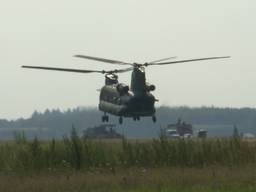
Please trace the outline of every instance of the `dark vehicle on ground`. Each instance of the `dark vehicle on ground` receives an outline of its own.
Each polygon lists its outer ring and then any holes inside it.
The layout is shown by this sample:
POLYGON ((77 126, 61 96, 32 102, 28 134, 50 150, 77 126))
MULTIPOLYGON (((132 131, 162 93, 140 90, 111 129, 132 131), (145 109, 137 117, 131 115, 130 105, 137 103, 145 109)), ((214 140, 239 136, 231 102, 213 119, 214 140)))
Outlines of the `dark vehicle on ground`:
POLYGON ((203 129, 199 129, 198 132, 197 136, 199 137, 197 138, 203 138, 201 139, 207 138, 207 131, 203 129))
POLYGON ((177 138, 179 136, 181 138, 188 138, 192 137, 193 133, 193 129, 192 125, 187 123, 184 121, 183 121, 179 118, 177 122, 178 123, 172 124, 167 125, 166 131, 165 131, 168 137, 173 138, 177 138))
POLYGON ((114 127, 117 125, 111 124, 104 124, 90 128, 88 128, 83 132, 83 136, 84 138, 95 139, 114 139, 123 138, 123 136, 115 131, 114 127))

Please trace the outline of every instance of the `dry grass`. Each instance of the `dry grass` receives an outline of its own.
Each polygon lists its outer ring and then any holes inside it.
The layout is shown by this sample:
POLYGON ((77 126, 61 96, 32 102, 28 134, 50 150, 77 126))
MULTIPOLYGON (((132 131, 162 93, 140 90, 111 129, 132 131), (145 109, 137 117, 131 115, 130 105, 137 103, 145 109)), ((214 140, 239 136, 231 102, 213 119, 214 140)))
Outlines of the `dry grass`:
POLYGON ((181 191, 256 191, 256 166, 251 166, 240 168, 215 167, 206 167, 201 169, 195 168, 154 168, 156 169, 132 168, 115 171, 115 175, 112 171, 106 169, 102 170, 98 169, 88 172, 51 172, 29 173, 18 175, 1 175, 0 178, 1 183, 0 187, 0 191, 9 191, 18 192, 26 191, 35 192, 67 191, 71 192, 80 191, 181 191))

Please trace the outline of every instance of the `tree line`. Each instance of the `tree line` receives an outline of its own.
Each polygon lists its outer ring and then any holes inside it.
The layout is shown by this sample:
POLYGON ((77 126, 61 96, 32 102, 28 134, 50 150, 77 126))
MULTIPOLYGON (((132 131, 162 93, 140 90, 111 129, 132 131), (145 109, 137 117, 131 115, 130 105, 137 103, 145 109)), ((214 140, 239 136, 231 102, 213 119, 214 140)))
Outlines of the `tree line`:
MULTIPOLYGON (((168 107, 162 106, 157 109, 156 115, 159 121, 169 123, 167 122, 172 122, 180 118, 190 123, 195 124, 234 124, 241 125, 252 128, 256 127, 256 108, 229 108, 207 107, 199 107, 195 108, 191 107, 168 107)), ((76 123, 76 127, 82 127, 86 125, 90 126, 100 122, 102 113, 95 108, 84 108, 78 107, 73 109, 69 109, 65 111, 60 111, 59 109, 55 109, 51 110, 47 109, 43 112, 34 111, 32 115, 28 119, 20 118, 16 120, 12 120, 0 119, 0 128, 4 128, 13 127, 20 128, 24 127, 28 128, 33 127, 63 128, 68 127, 73 123, 76 123)))

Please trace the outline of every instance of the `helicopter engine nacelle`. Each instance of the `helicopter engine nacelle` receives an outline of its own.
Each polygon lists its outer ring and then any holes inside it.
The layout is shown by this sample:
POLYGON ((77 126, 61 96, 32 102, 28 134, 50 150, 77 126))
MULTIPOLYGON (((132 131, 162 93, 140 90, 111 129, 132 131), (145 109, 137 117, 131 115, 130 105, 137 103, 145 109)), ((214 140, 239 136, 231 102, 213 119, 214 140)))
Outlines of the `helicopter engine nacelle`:
POLYGON ((147 83, 146 86, 146 90, 149 91, 154 91, 156 89, 155 85, 147 83))
POLYGON ((129 86, 122 83, 119 83, 116 88, 117 88, 117 90, 120 94, 124 94, 128 92, 129 90, 129 86))

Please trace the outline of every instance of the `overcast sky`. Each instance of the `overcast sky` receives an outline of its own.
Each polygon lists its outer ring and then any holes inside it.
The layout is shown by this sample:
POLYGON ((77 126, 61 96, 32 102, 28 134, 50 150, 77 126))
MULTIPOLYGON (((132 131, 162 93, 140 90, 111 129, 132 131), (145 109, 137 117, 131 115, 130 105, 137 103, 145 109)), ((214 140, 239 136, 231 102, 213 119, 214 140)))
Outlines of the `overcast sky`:
MULTIPOLYGON (((35 70, 21 69, 20 65, 31 65, 88 69, 112 69, 116 66, 72 57, 75 53, 102 57, 130 62, 145 62, 176 55, 178 59, 187 59, 205 57, 231 55, 232 59, 206 61, 165 66, 153 66, 146 69, 147 81, 156 85, 155 94, 160 101, 157 106, 165 105, 176 106, 182 105, 193 106, 199 106, 256 107, 256 101, 256 64, 255 60, 256 40, 256 10, 256 0, 195 0, 191 1, 179 0, 82 0, 0 0, 0 84, 1 88, 0 107, 0 118, 14 119, 20 117, 29 117, 34 110, 43 111, 47 108, 58 108, 64 110, 78 106, 97 106, 99 94, 98 90, 104 83, 104 76, 100 74, 82 74, 35 70)), ((120 81, 130 83, 130 72, 119 76, 120 81)))

